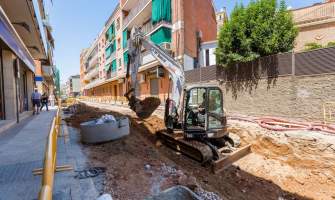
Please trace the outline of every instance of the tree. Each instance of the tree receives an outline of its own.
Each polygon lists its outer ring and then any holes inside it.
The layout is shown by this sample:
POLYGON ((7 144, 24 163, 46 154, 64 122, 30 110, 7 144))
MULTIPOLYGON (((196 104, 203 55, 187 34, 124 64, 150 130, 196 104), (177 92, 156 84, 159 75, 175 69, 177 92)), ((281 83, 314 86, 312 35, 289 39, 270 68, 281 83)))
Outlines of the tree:
POLYGON ((55 87, 54 92, 55 95, 57 93, 55 92, 60 92, 60 77, 59 70, 56 66, 55 64, 54 67, 54 72, 55 76, 54 80, 56 89, 55 87))
POLYGON ((277 0, 252 0, 246 8, 243 4, 236 4, 231 14, 230 21, 226 21, 221 29, 220 29, 218 37, 218 46, 215 53, 218 64, 226 67, 231 63, 236 63, 252 61, 260 57, 289 51, 293 49, 295 45, 295 39, 300 31, 295 25, 293 18, 293 13, 289 10, 287 10, 284 0, 278 5, 277 0))

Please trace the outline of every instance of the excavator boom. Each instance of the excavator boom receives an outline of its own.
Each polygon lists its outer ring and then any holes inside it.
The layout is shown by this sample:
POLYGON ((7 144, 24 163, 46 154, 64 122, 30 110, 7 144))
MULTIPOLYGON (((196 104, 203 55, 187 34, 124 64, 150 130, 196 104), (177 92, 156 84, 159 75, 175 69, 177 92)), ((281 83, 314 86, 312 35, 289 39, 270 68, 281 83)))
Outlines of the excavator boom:
POLYGON ((172 83, 172 101, 174 106, 172 106, 170 111, 171 115, 177 115, 177 112, 179 105, 180 98, 184 83, 184 74, 183 67, 161 47, 154 43, 144 34, 135 26, 132 30, 131 33, 128 45, 128 62, 127 73, 126 77, 129 78, 131 69, 131 89, 124 95, 128 98, 131 109, 136 112, 138 117, 144 119, 149 117, 160 104, 160 100, 156 98, 152 97, 147 98, 142 101, 136 98, 135 91, 136 86, 137 82, 137 77, 141 63, 141 48, 142 46, 154 56, 168 72, 170 80, 172 83))

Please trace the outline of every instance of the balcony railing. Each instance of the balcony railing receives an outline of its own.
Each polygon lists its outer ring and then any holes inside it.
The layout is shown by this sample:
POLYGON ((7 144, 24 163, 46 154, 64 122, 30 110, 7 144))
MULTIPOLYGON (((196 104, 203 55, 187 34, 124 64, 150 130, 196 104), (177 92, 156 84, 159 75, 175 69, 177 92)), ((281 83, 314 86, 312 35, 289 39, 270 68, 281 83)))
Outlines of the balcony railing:
POLYGON ((313 6, 306 8, 299 9, 297 10, 293 10, 294 17, 294 21, 298 24, 306 23, 310 22, 317 21, 330 18, 335 18, 335 2, 331 2, 333 3, 327 3, 313 6))
POLYGON ((127 17, 123 20, 123 28, 127 28, 126 27, 134 18, 148 3, 152 1, 153 0, 140 0, 129 13, 127 17))
POLYGON ((163 19, 162 21, 161 19, 158 23, 152 24, 152 21, 150 21, 144 25, 140 28, 141 32, 145 34, 146 35, 156 28, 162 24, 170 24, 171 26, 171 22, 168 21, 163 19))
POLYGON ((95 62, 98 57, 98 53, 96 51, 95 53, 91 58, 89 61, 89 66, 93 65, 91 64, 95 62))
POLYGON ((115 51, 111 53, 109 57, 106 58, 106 64, 110 63, 110 62, 116 58, 116 51, 115 51))
POLYGON ((93 87, 97 84, 99 83, 99 79, 96 79, 94 80, 89 83, 85 85, 85 89, 89 89, 93 87))
POLYGON ((91 70, 85 75, 84 80, 89 80, 90 78, 98 73, 99 69, 100 68, 96 67, 95 68, 91 70))
POLYGON ((107 79, 113 78, 117 76, 117 71, 110 71, 112 72, 108 72, 107 75, 107 79))

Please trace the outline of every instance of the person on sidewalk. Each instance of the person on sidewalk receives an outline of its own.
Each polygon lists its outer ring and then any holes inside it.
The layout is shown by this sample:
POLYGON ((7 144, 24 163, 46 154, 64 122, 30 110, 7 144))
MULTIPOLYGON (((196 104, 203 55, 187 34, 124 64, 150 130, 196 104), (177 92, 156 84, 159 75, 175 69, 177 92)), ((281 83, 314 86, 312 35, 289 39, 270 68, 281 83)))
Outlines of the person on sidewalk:
POLYGON ((49 97, 51 107, 55 106, 54 105, 55 97, 52 93, 49 97))
POLYGON ((31 98, 31 102, 33 105, 33 114, 35 114, 36 113, 35 106, 37 106, 37 114, 39 114, 40 101, 41 101, 42 96, 39 92, 38 94, 38 88, 37 90, 36 88, 34 93, 32 93, 31 98))
POLYGON ((48 96, 46 92, 45 92, 43 96, 42 97, 42 101, 41 99, 42 104, 42 108, 41 106, 40 111, 42 111, 42 109, 44 106, 45 105, 46 107, 46 111, 50 111, 48 109, 48 96))

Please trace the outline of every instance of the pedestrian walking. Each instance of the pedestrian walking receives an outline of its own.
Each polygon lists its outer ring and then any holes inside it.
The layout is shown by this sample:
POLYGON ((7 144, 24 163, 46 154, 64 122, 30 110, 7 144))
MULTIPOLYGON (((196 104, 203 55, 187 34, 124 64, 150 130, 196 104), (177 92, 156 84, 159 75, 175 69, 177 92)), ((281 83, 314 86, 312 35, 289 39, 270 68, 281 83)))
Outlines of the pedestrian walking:
POLYGON ((36 113, 35 106, 37 107, 37 114, 39 114, 40 108, 40 103, 42 96, 39 92, 38 94, 38 88, 37 90, 36 88, 34 93, 32 93, 31 98, 31 102, 33 105, 33 114, 35 114, 36 113))
POLYGON ((42 104, 42 108, 41 106, 40 111, 42 111, 42 109, 45 105, 46 107, 46 111, 50 111, 48 109, 48 101, 49 97, 48 97, 47 93, 43 93, 45 94, 43 95, 41 100, 42 104))
POLYGON ((50 102, 50 106, 53 107, 54 106, 55 98, 55 97, 52 93, 49 97, 50 102))

